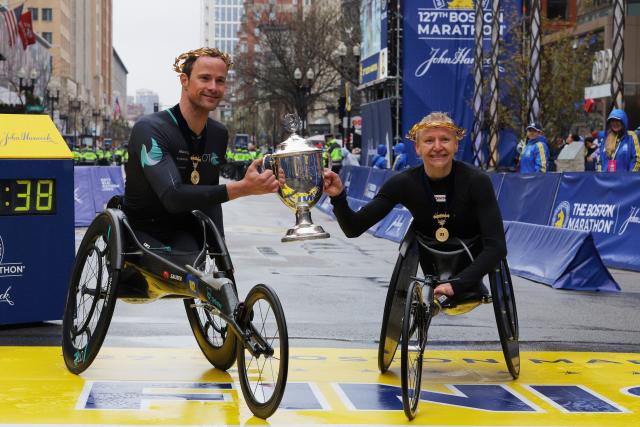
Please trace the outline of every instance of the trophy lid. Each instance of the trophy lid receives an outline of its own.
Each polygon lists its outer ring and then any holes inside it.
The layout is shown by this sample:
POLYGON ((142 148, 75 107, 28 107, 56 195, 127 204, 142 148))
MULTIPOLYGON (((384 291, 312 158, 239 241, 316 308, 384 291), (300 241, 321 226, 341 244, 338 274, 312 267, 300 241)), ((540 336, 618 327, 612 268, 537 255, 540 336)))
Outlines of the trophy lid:
POLYGON ((274 153, 274 156, 295 154, 309 152, 315 152, 322 151, 322 149, 317 147, 299 135, 297 133, 302 126, 300 118, 294 114, 288 114, 284 116, 282 125, 285 132, 291 135, 286 140, 278 144, 274 153))

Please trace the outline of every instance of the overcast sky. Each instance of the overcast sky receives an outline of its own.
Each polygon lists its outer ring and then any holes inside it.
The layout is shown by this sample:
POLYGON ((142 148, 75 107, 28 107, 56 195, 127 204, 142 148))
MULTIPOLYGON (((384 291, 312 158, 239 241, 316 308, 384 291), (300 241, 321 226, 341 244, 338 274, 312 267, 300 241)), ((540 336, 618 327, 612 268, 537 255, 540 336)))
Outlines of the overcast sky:
POLYGON ((137 89, 149 89, 159 94, 161 105, 171 106, 178 102, 180 93, 178 75, 171 69, 175 58, 181 53, 200 46, 200 0, 113 0, 113 45, 128 70, 127 81, 128 95, 134 95, 137 89))

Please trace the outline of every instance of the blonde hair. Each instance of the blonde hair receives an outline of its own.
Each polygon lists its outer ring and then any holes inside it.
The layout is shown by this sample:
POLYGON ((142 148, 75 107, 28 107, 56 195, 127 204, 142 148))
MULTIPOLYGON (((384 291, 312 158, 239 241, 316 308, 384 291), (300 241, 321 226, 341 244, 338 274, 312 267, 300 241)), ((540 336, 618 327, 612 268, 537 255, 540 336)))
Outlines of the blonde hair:
POLYGON ((419 122, 414 125, 408 133, 406 137, 411 141, 416 142, 420 131, 429 128, 447 128, 455 131, 457 141, 462 139, 465 135, 465 130, 456 126, 453 120, 444 112, 432 112, 426 116, 419 122))
POLYGON ((607 137, 605 143, 605 151, 608 158, 613 158, 618 140, 618 137, 616 133, 612 131, 607 134, 607 137))

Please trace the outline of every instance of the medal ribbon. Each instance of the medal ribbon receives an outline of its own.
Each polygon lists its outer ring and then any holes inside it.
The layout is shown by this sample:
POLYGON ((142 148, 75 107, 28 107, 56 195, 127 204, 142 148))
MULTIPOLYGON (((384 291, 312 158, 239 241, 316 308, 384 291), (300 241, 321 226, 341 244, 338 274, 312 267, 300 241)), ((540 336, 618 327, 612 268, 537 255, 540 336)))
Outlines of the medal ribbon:
POLYGON ((451 208, 453 203, 455 183, 455 164, 454 162, 451 172, 447 177, 443 178, 446 189, 446 199, 444 200, 440 197, 436 197, 430 185, 428 177, 424 171, 421 176, 423 185, 427 198, 430 202, 434 214, 433 218, 437 225, 437 227, 445 227, 447 221, 449 221, 449 230, 454 219, 454 215, 451 208), (449 218, 443 218, 443 215, 449 215, 449 218), (441 224, 442 218, 444 220, 441 224))

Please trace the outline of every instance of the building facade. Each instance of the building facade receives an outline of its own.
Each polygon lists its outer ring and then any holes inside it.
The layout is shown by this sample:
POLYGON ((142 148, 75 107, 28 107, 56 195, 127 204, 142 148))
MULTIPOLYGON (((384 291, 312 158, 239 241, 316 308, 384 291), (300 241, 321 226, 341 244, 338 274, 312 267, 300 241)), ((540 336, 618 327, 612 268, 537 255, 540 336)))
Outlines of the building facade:
POLYGON ((111 97, 111 105, 114 116, 114 118, 122 117, 126 117, 127 111, 127 103, 126 99, 127 89, 127 77, 128 71, 124 63, 114 48, 112 51, 113 52, 111 77, 111 90, 112 88, 111 97))
POLYGON ((159 95, 151 90, 145 89, 140 89, 136 91, 136 104, 142 105, 143 109, 145 115, 150 114, 154 112, 154 108, 159 108, 159 95))

